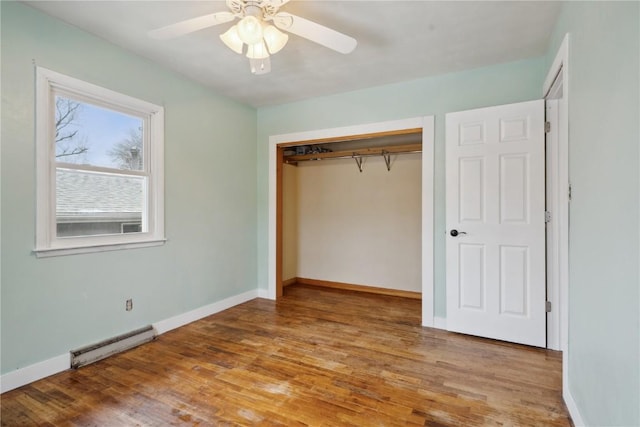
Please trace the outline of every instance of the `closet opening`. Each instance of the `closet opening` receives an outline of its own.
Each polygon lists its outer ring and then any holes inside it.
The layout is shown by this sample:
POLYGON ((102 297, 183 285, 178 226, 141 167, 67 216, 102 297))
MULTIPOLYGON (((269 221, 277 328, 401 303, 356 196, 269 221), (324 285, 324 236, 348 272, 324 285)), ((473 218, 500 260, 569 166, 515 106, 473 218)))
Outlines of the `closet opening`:
POLYGON ((422 161, 423 129, 419 127, 380 132, 302 140, 276 144, 276 298, 282 296, 285 287, 297 283, 422 299, 422 161))

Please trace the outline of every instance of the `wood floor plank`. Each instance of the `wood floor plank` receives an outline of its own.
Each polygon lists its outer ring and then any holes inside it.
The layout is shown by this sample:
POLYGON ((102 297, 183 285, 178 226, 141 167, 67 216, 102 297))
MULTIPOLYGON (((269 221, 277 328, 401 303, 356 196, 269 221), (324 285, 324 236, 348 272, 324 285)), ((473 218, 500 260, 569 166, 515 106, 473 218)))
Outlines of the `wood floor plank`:
POLYGON ((278 302, 256 299, 162 335, 157 340, 77 370, 71 370, 3 394, 0 405, 2 426, 161 426, 165 425, 366 426, 571 426, 561 395, 561 353, 420 327, 421 302, 417 300, 300 285, 285 287, 285 296, 278 302))

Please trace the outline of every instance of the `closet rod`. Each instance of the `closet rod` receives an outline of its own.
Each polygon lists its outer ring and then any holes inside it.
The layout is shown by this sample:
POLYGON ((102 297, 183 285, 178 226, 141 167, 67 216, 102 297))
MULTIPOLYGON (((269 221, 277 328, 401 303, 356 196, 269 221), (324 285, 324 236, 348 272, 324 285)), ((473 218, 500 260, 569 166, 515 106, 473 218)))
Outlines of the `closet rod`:
POLYGON ((383 153, 371 154, 361 154, 357 152, 354 152, 350 155, 344 155, 332 157, 314 158, 305 159, 297 160, 290 160, 288 159, 284 162, 288 164, 291 163, 296 163, 302 161, 320 160, 343 159, 348 159, 366 157, 380 156, 385 155, 408 154, 419 153, 423 150, 415 150, 413 151, 387 152, 383 153))
POLYGON ((367 157, 374 156, 386 156, 398 154, 409 154, 422 152, 422 144, 410 144, 406 145, 390 146, 362 149, 358 150, 347 150, 332 152, 315 153, 311 154, 286 156, 283 160, 288 164, 294 164, 301 161, 328 159, 346 159, 367 157))

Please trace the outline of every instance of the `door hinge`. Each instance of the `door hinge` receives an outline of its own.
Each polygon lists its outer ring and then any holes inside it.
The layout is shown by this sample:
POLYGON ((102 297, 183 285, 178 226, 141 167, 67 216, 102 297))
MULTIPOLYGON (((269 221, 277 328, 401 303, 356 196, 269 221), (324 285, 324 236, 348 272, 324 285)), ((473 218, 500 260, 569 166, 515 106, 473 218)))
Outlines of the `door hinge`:
POLYGON ((546 301, 545 304, 545 311, 547 312, 551 312, 552 310, 552 305, 550 301, 546 301))
POLYGON ((551 123, 548 121, 546 121, 544 125, 545 132, 550 132, 551 128, 551 123))
POLYGON ((572 186, 573 185, 569 184, 568 189, 568 201, 570 202, 572 199, 572 186))
POLYGON ((547 223, 551 222, 551 212, 547 211, 545 211, 545 223, 547 223))

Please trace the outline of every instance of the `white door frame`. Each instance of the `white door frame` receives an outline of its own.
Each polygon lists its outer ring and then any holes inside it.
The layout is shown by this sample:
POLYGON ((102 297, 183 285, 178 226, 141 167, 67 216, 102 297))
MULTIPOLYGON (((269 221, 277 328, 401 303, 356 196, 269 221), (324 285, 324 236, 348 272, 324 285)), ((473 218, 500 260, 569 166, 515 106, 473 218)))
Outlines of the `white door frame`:
MULTIPOLYGON (((563 351, 565 361, 568 350, 568 302, 569 296, 568 285, 569 267, 568 269, 569 223, 569 162, 568 137, 569 133, 568 124, 569 82, 568 64, 569 52, 569 34, 566 34, 545 79, 543 87, 543 98, 548 99, 554 99, 557 88, 553 83, 562 82, 562 97, 557 100, 558 114, 557 149, 552 152, 552 163, 557 165, 555 173, 550 175, 556 180, 547 183, 547 190, 554 194, 555 206, 550 206, 551 214, 551 221, 554 222, 551 245, 557 250, 556 255, 552 262, 548 263, 549 277, 554 278, 547 283, 548 297, 554 311, 560 314, 548 317, 551 323, 547 328, 553 331, 548 347, 552 349, 563 351)), ((566 363, 563 361, 563 372, 566 376, 566 363)))
POLYGON ((545 228, 546 246, 546 281, 547 301, 551 302, 552 306, 550 311, 546 313, 546 326, 547 348, 560 350, 560 309, 559 304, 561 300, 559 282, 559 239, 560 223, 559 218, 555 217, 559 210, 559 193, 554 183, 558 182, 558 164, 559 116, 558 109, 559 99, 562 95, 561 74, 549 95, 545 100, 545 121, 550 125, 545 134, 545 167, 546 189, 545 193, 546 203, 545 208, 549 215, 545 228))
POLYGON ((422 326, 434 327, 434 304, 435 300, 434 285, 434 140, 434 115, 407 119, 301 132, 273 136, 269 136, 268 208, 268 299, 276 300, 276 180, 277 146, 281 144, 294 142, 346 136, 370 134, 408 129, 422 128, 422 264, 422 326))

